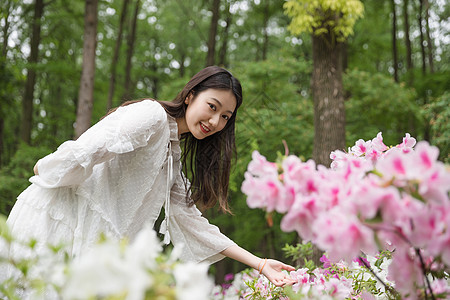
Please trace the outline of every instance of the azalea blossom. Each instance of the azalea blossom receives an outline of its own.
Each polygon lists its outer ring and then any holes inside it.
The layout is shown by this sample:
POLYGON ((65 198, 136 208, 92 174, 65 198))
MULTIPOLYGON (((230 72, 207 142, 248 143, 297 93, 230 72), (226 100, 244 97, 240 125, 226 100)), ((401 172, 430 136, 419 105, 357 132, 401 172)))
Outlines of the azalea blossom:
POLYGON ((305 162, 294 156, 288 156, 276 168, 260 156, 259 152, 256 156, 257 161, 247 170, 242 190, 248 197, 249 206, 284 213, 281 223, 281 229, 285 231, 296 231, 303 240, 311 241, 328 254, 331 261, 336 262, 343 260, 349 262, 363 253, 373 255, 380 250, 396 250, 389 266, 389 275, 386 279, 395 284, 400 292, 406 294, 409 289, 424 289, 424 272, 420 266, 419 260, 429 261, 437 271, 450 268, 450 173, 448 167, 438 160, 439 150, 423 141, 418 143, 407 133, 399 145, 387 148, 380 131, 374 139, 366 141, 360 139, 346 152, 338 150, 331 152, 330 157, 333 161, 330 168, 318 165, 312 160, 305 162), (269 170, 265 175, 262 169, 269 170))

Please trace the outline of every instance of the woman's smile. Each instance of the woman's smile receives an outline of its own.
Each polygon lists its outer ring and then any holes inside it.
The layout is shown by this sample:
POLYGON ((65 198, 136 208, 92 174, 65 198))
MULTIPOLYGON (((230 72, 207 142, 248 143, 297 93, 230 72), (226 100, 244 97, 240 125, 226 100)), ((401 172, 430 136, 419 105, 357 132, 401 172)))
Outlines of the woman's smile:
POLYGON ((206 134, 210 132, 211 131, 207 126, 202 123, 200 123, 200 127, 202 132, 206 134))

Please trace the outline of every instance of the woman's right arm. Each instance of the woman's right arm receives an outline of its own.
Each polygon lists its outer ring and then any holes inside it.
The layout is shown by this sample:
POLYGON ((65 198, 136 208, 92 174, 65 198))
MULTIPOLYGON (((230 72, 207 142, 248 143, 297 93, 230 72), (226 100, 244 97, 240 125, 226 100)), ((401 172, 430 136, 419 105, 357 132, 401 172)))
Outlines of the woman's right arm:
POLYGON ((34 167, 35 175, 29 180, 45 188, 53 188, 80 184, 92 174, 94 166, 109 160, 119 154, 130 152, 146 145, 152 136, 161 132, 161 124, 165 124, 166 113, 159 103, 150 100, 140 102, 120 108, 90 128, 75 141, 67 141, 60 145, 56 151, 39 160, 34 167))

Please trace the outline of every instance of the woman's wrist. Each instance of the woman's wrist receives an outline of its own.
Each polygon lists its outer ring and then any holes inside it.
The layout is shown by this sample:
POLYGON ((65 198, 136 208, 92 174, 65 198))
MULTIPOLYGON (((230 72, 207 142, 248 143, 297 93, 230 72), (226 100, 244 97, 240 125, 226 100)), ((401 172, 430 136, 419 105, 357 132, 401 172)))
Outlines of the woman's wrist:
POLYGON ((267 258, 263 258, 265 259, 261 259, 257 269, 260 275, 261 273, 262 275, 263 270, 266 265, 267 261, 267 258))

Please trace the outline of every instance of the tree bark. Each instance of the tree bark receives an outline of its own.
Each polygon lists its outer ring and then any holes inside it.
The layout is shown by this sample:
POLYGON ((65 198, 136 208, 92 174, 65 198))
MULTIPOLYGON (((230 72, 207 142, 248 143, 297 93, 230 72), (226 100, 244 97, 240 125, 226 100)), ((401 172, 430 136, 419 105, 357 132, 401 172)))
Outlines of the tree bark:
POLYGON ((85 9, 84 43, 83 46, 83 62, 78 101, 78 105, 75 132, 75 139, 77 138, 90 127, 91 123, 93 102, 95 67, 95 54, 97 39, 96 41, 98 17, 98 0, 86 0, 85 9))
POLYGON ((44 5, 43 0, 36 0, 34 8, 34 16, 33 20, 31 41, 30 48, 30 55, 28 59, 27 77, 26 79, 25 90, 22 103, 22 111, 21 134, 21 138, 25 143, 30 144, 31 142, 32 118, 33 110, 33 101, 36 78, 36 73, 35 66, 38 61, 41 27, 41 20, 43 13, 44 5))
POLYGON ((424 30, 422 24, 423 4, 423 0, 418 0, 419 2, 419 9, 417 17, 420 35, 421 54, 422 62, 422 74, 425 75, 426 73, 426 55, 424 41, 424 36, 423 32, 424 30))
POLYGON ((404 28, 405 35, 406 57, 406 62, 408 81, 409 85, 411 86, 413 82, 413 74, 412 70, 413 68, 412 53, 412 49, 410 37, 410 33, 409 29, 410 29, 408 8, 409 4, 409 0, 404 0, 403 5, 404 28))
POLYGON ((220 0, 213 0, 212 9, 212 15, 209 34, 208 43, 208 48, 206 66, 210 66, 215 64, 215 54, 217 29, 218 25, 219 16, 220 0))
POLYGON ((136 38, 137 20, 140 8, 140 0, 137 0, 135 6, 133 18, 131 24, 131 31, 127 38, 127 53, 126 57, 125 78, 125 89, 124 94, 122 97, 122 101, 131 100, 131 96, 133 93, 131 74, 131 70, 132 60, 134 50, 134 46, 136 38))
POLYGON ((110 76, 110 80, 108 96, 107 107, 107 112, 112 106, 113 98, 115 89, 116 75, 116 69, 121 45, 122 41, 123 26, 126 18, 129 0, 123 0, 121 13, 119 23, 118 33, 116 42, 112 59, 111 65, 110 76))
POLYGON ((395 0, 391 0, 392 16, 392 47, 393 61, 394 75, 394 79, 397 83, 399 81, 398 74, 398 64, 397 43, 397 39, 396 35, 397 31, 397 18, 395 0))
POLYGON ((434 73, 433 53, 433 46, 430 33, 429 20, 429 7, 430 5, 428 0, 424 0, 425 10, 426 33, 427 40, 428 56, 428 60, 430 71, 430 73, 434 73))
POLYGON ((329 33, 318 36, 313 35, 312 39, 313 49, 313 62, 312 89, 314 104, 314 124, 315 132, 314 136, 313 157, 317 164, 329 166, 331 162, 329 155, 332 151, 345 148, 345 112, 342 79, 342 65, 341 54, 342 44, 335 42, 333 37, 329 33))

